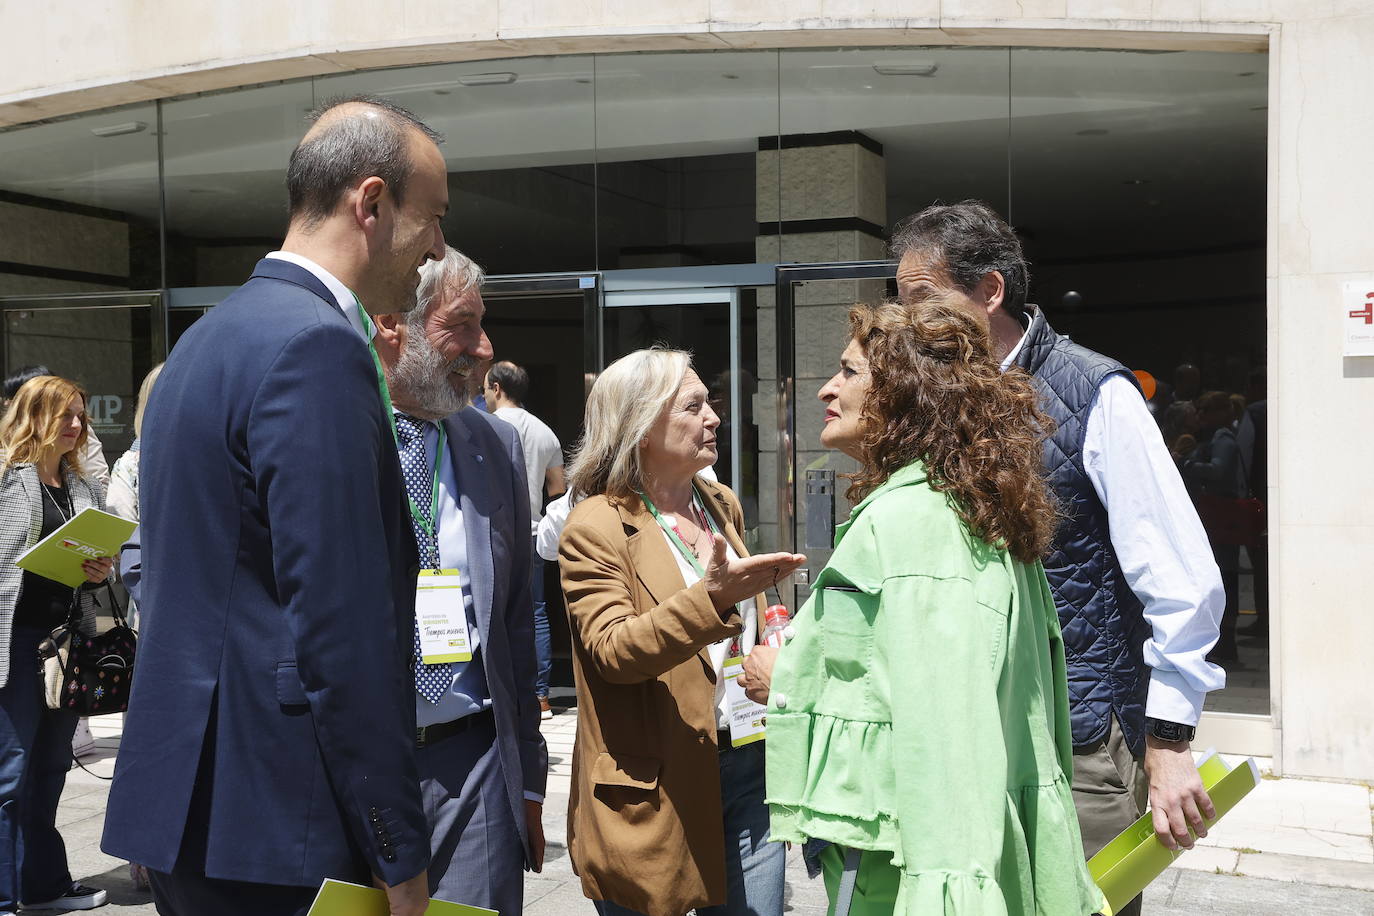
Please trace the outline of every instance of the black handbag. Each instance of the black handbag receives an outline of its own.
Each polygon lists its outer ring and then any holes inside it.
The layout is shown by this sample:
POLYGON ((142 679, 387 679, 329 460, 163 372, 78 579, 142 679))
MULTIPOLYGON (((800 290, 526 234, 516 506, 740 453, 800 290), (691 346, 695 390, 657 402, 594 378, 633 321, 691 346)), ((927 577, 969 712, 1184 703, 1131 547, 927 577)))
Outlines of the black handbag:
POLYGON ((74 596, 68 622, 57 629, 41 651, 44 656, 45 698, 48 708, 75 712, 82 717, 127 711, 129 703, 138 635, 129 626, 112 587, 107 582, 106 587, 115 624, 106 631, 94 636, 86 636, 78 628, 80 617, 80 591, 74 596))

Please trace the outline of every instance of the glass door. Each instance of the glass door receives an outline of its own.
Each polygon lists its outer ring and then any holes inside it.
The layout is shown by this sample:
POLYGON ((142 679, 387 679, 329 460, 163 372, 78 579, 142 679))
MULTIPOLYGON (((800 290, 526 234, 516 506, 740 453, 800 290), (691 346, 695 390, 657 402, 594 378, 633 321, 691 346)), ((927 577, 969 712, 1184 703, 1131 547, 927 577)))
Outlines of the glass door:
POLYGON ((607 292, 602 320, 603 366, 637 349, 664 346, 692 352, 694 368, 708 388, 711 406, 721 419, 715 475, 740 497, 745 519, 744 539, 751 552, 760 545, 759 427, 754 413, 758 386, 758 291, 753 287, 725 286, 702 288, 638 289, 607 292))
POLYGON ((838 368, 839 356, 847 342, 847 312, 857 302, 876 304, 895 292, 895 261, 857 261, 853 262, 778 265, 775 274, 776 315, 773 328, 777 361, 776 408, 776 484, 768 495, 772 518, 776 519, 776 540, 770 549, 802 552, 809 562, 780 589, 780 597, 794 612, 809 595, 809 582, 827 563, 832 552, 834 525, 848 516, 850 504, 844 495, 847 485, 845 476, 858 470, 853 459, 823 447, 820 440, 824 412, 816 393, 838 368))
POLYGON ((87 412, 91 430, 99 437, 108 463, 112 465, 129 447, 134 437, 133 420, 138 389, 146 373, 166 356, 166 316, 161 293, 152 292, 11 298, 0 299, 0 332, 3 336, 4 371, 7 375, 27 366, 44 365, 51 373, 72 379, 88 392, 87 412))
POLYGON ((487 310, 482 324, 493 346, 495 361, 507 360, 522 366, 529 373, 531 385, 524 406, 553 429, 567 454, 579 439, 587 386, 600 367, 600 344, 597 319, 601 296, 601 278, 597 273, 487 276, 481 291, 487 310))

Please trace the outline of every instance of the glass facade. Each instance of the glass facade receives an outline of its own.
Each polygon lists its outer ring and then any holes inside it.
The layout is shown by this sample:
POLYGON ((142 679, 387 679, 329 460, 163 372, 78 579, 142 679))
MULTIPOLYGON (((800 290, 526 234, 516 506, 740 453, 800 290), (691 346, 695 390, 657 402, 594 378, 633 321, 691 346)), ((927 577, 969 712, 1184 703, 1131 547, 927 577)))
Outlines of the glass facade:
MULTIPOLYGON (((310 109, 329 98, 369 92, 405 105, 444 134, 452 203, 445 236, 495 275, 574 274, 593 284, 556 294, 506 281, 489 305, 488 327, 499 357, 527 364, 535 383, 530 407, 547 416, 567 446, 577 438, 586 374, 628 349, 659 341, 691 348, 733 432, 720 469, 744 499, 754 546, 787 543, 779 520, 793 519, 792 541, 805 543, 806 471, 849 471, 844 459, 820 449, 817 391, 843 347, 845 306, 891 292, 884 278, 812 280, 792 288, 789 315, 779 316, 771 279, 731 279, 738 265, 882 260, 894 222, 937 200, 986 199, 1018 229, 1032 264, 1031 299, 1044 307, 1056 329, 1147 374, 1159 390, 1153 403, 1173 445, 1188 433, 1184 408, 1164 416, 1179 383, 1183 401, 1211 389, 1262 401, 1266 335, 1264 274, 1267 57, 1261 54, 1022 48, 898 47, 616 54, 490 60, 343 74, 164 101, 0 131, 0 305, 6 372, 35 361, 84 382, 98 401, 111 460, 125 447, 141 374, 285 234, 285 165, 310 109), (787 349, 795 413, 778 417, 779 346, 787 349), (778 484, 779 425, 791 430, 795 479, 778 484), (796 334, 779 342, 780 316, 796 334), (615 298, 627 288, 644 292, 640 300, 615 298), (584 289, 600 297, 589 318, 584 289)), ((1267 659, 1256 656, 1212 705, 1247 712, 1267 712, 1267 659)), ((1264 606, 1263 556, 1242 560, 1241 609, 1264 606)))

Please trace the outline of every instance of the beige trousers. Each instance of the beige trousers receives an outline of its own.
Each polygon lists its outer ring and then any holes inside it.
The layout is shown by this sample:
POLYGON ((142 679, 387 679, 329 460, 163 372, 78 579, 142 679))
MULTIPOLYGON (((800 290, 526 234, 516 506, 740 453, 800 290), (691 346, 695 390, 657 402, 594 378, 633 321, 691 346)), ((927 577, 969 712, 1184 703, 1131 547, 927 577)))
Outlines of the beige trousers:
MULTIPOLYGON (((1148 781, 1142 761, 1134 757, 1127 746, 1120 725, 1113 716, 1107 737, 1099 742, 1074 749, 1072 788, 1086 858, 1090 858, 1142 815, 1148 806, 1148 781)), ((1138 898, 1117 912, 1117 916, 1139 916, 1142 901, 1138 898)))

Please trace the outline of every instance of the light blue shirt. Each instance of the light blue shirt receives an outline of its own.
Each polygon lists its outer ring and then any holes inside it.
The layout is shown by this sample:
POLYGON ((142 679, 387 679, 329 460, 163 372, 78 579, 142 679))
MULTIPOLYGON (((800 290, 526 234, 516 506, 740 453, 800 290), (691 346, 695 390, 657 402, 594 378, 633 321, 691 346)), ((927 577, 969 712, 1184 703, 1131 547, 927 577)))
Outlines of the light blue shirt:
MULTIPOLYGON (((459 570, 462 597, 468 623, 473 659, 466 663, 453 663, 453 681, 447 693, 435 705, 416 693, 417 726, 426 726, 449 722, 492 706, 480 655, 480 636, 476 622, 459 489, 450 449, 446 446, 440 458, 438 540, 441 568, 459 570)), ((427 465, 432 467, 438 443, 438 428, 432 421, 423 424, 423 439, 427 465)))

